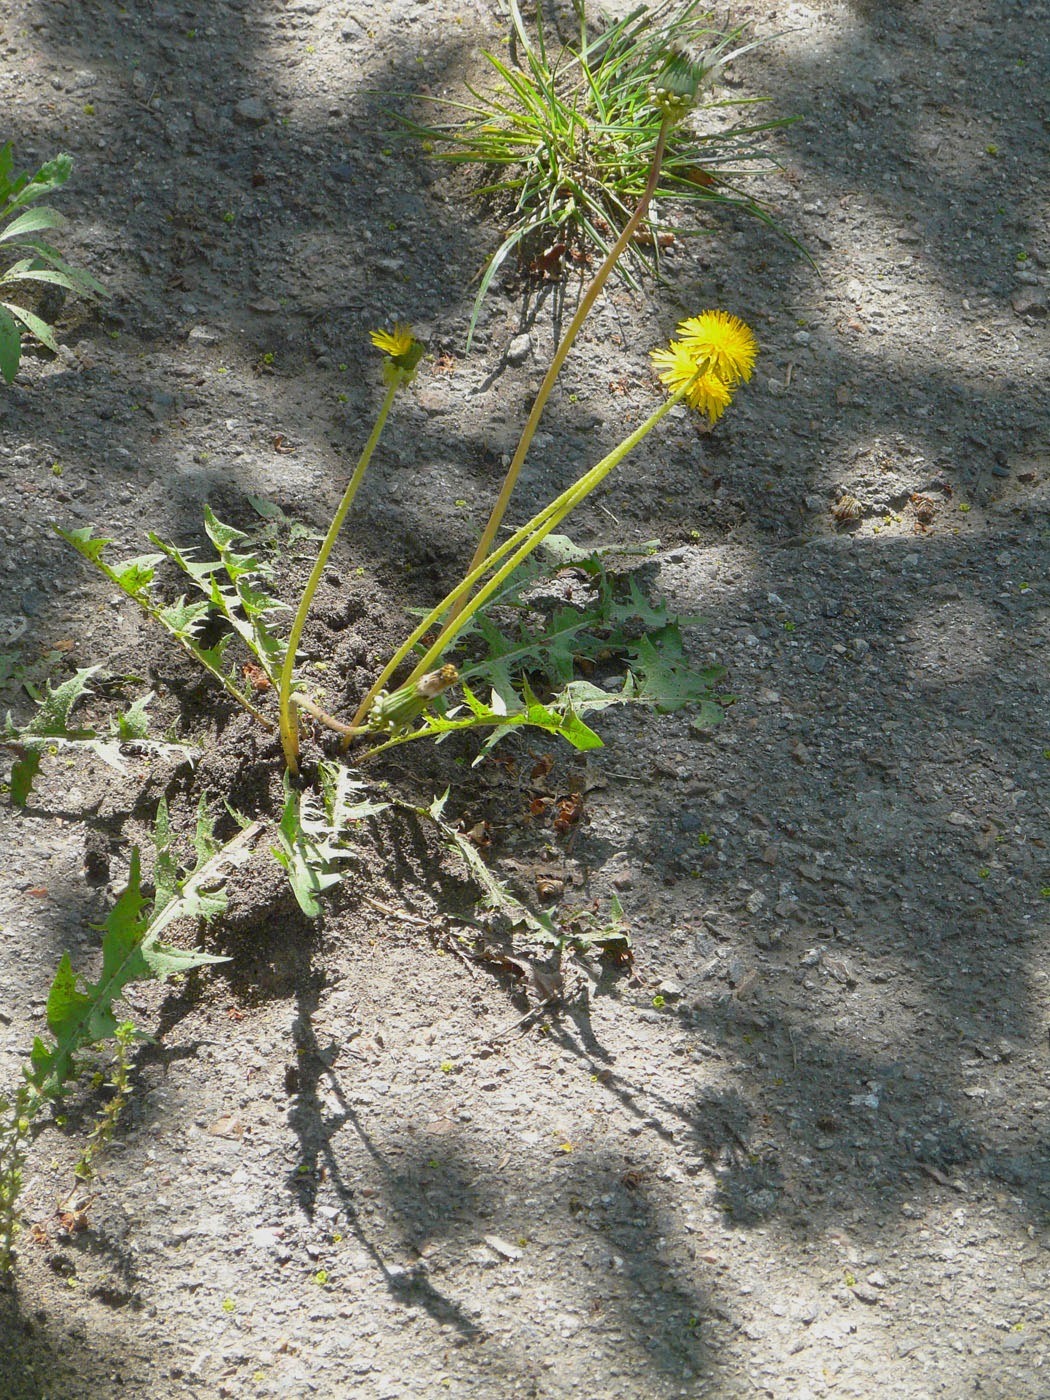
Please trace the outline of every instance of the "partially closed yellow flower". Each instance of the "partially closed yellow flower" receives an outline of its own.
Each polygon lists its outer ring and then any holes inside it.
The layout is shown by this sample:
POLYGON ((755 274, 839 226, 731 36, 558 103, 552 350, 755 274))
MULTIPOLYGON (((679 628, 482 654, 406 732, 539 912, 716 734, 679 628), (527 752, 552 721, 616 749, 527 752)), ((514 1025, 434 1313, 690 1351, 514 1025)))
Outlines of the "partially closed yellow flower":
POLYGON ((414 337, 410 328, 397 323, 392 331, 378 329, 370 332, 372 343, 390 357, 384 364, 384 378, 388 385, 411 382, 418 364, 424 353, 425 346, 414 337))
POLYGON ((394 358, 404 355, 410 350, 413 343, 413 336, 410 327, 396 323, 392 332, 381 329, 370 332, 371 340, 376 347, 394 358))

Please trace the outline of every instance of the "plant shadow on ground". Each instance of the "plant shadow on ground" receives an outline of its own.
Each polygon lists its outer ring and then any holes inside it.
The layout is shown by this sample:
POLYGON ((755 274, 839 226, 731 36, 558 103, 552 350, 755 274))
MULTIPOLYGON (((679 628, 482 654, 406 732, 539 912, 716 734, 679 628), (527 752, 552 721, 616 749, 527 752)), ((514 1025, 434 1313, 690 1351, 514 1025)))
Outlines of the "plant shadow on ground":
MULTIPOLYGON (((450 1123, 438 1139, 423 1122, 403 1121, 380 1143, 369 1133, 365 1114, 354 1109, 332 1049, 319 1046, 311 1024, 318 1005, 316 996, 299 994, 295 1029, 298 1063, 291 1123, 301 1145, 301 1159, 288 1176, 288 1187, 304 1210, 312 1216, 320 1191, 337 1203, 354 1235, 378 1269, 390 1294, 406 1307, 419 1308, 478 1349, 509 1378, 540 1373, 526 1336, 514 1347, 493 1339, 476 1320, 477 1309, 466 1311, 440 1282, 468 1247, 478 1248, 478 1232, 489 1218, 506 1215, 505 1184, 484 1170, 475 1147, 450 1123), (384 1213, 378 1222, 367 1208, 374 1199, 384 1213)), ((675 1267, 662 1257, 659 1244, 663 1223, 659 1208, 648 1200, 643 1178, 611 1154, 582 1152, 565 1159, 553 1185, 547 1176, 531 1181, 512 1169, 514 1185, 528 1196, 529 1213, 542 1215, 545 1221, 564 1219, 567 1232, 586 1199, 616 1201, 606 1209, 601 1228, 602 1263, 589 1260, 585 1278, 564 1278, 565 1297, 585 1296, 592 1315, 616 1320, 658 1374, 681 1377, 683 1367, 708 1378, 718 1375, 717 1347, 708 1340, 704 1319, 712 1315, 710 1300, 676 1277, 675 1267)), ((529 1241, 507 1242, 493 1236, 492 1259, 527 1257, 529 1241)), ((585 1020, 577 1008, 572 1019, 585 1020)))
MULTIPOLYGON (((978 857, 968 832, 945 821, 959 790, 936 785, 970 756, 990 752, 990 771, 1017 773, 1020 787, 1039 788, 1046 676, 1029 667, 1022 683, 1016 657, 1045 654, 1046 628, 1040 605, 1004 607, 1000 587, 983 575, 984 536, 968 537, 917 538, 929 577, 948 579, 976 620, 960 640, 926 633, 931 596, 906 591, 901 610, 884 618, 885 630, 908 648, 879 660, 876 674, 863 679, 849 659, 821 672, 822 721, 804 737, 809 746, 839 745, 845 728, 854 742, 831 764, 762 768, 759 759, 701 747, 683 771, 737 790, 739 804, 762 820, 766 848, 791 837, 846 858, 812 881, 799 876, 770 850, 728 847, 733 866, 772 900, 788 878, 797 913, 755 917, 757 985, 740 993, 741 970, 725 988, 728 965, 719 966, 717 938, 701 937, 705 948, 684 978, 682 1010, 672 1013, 688 1043, 715 1039, 725 1054, 747 1066, 750 1105, 734 1090, 660 1108, 694 1133, 700 1157, 721 1156, 731 1219, 801 1213, 828 1221, 845 1205, 899 1207, 924 1177, 944 1185, 959 1170, 1018 1196, 1025 1216, 1040 1229, 1050 1219, 1050 1142, 1014 1115, 1001 1127, 967 1091, 966 1059, 1009 1063, 1014 1047, 1042 1040, 1041 991, 1029 974, 1045 947, 1048 923, 1036 869, 974 894, 970 912, 940 894, 937 879, 973 887, 978 857), (855 1020, 848 1016, 853 952, 886 977, 877 1018, 861 1003, 855 1020), (789 1183, 757 1182, 771 1155, 787 1164, 805 1155, 809 1165, 789 1183), (799 783, 810 785, 805 838, 794 829, 799 783), (814 1006, 837 1007, 834 1032, 818 1028, 814 1006), (987 721, 1006 705, 1011 722, 992 739, 987 721), (919 1021, 929 1028, 911 1057, 903 1048, 919 1021), (1026 1146, 1010 1139, 1020 1127, 1026 1146)), ((695 813, 704 809, 724 840, 733 833, 703 796, 683 806, 678 790, 670 788, 645 836, 635 835, 631 856, 666 875, 673 914, 689 919, 726 898, 696 870, 695 813)), ((755 577, 733 593, 729 609, 705 606, 712 624, 763 615, 780 572, 756 560, 755 577)), ((1009 834, 1014 821, 1011 790, 990 786, 975 800, 1009 834)), ((799 616, 807 647, 821 653, 839 632, 834 608, 830 617, 799 616)), ((621 1085, 613 1073, 607 1086, 635 1113, 656 1096, 639 1085, 621 1085)), ((683 950, 657 928, 647 941, 650 958, 682 964, 683 950)), ((868 540, 855 546, 858 574, 885 560, 885 548, 868 540)), ((584 828, 576 853, 586 868, 604 864, 584 828)), ((802 560, 795 582, 820 579, 820 559, 802 560)), ((1031 511, 1025 530, 1045 538, 1047 514, 1031 511)), ((747 696, 727 724, 743 726, 756 698, 747 696)), ((800 731, 793 725, 781 743, 786 754, 800 731)), ((563 1027, 560 1041, 586 1061, 563 1027)))
MULTIPOLYGON (((88 1328, 69 1318, 50 1317, 39 1308, 27 1315, 18 1292, 0 1288, 0 1328, 5 1342, 0 1354, 0 1391, 6 1400, 38 1400, 45 1394, 52 1400, 82 1400, 87 1393, 104 1394, 110 1385, 123 1383, 123 1373, 129 1369, 129 1342, 126 1335, 112 1335, 102 1328, 88 1328)), ((141 1365, 148 1359, 131 1343, 131 1358, 141 1365)))

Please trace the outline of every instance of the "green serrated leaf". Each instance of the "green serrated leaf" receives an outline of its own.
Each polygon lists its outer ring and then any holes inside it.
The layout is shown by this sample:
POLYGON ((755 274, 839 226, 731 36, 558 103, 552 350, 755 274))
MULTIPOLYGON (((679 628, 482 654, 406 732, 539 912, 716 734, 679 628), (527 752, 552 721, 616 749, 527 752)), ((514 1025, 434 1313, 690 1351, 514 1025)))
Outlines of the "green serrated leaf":
POLYGON ((550 914, 544 911, 537 914, 517 899, 486 864, 469 838, 444 820, 438 812, 436 816, 432 806, 427 812, 438 826, 449 846, 459 852, 476 884, 483 893, 482 907, 495 909, 504 914, 514 923, 527 929, 532 935, 545 944, 560 946, 563 940, 550 914))
POLYGON ((552 566, 559 568, 589 560, 593 552, 575 544, 568 535, 552 533, 539 543, 537 548, 552 566))
POLYGON ((13 803, 20 808, 24 808, 32 788, 33 782, 40 766, 41 752, 39 747, 24 749, 24 754, 13 762, 11 770, 11 795, 13 803))
POLYGON ((286 520, 285 512, 275 503, 264 498, 248 494, 247 498, 248 502, 256 512, 265 520, 286 520))
POLYGON ((725 714, 722 705, 713 700, 705 699, 700 702, 698 714, 692 721, 692 727, 699 730, 712 728, 723 721, 725 714))
POLYGON ((247 541, 248 537, 243 531, 219 521, 210 507, 206 504, 204 508, 205 528, 207 535, 220 553, 229 549, 229 546, 236 542, 247 541))
POLYGON ((302 912, 309 918, 318 918, 322 910, 318 896, 339 882, 342 877, 339 871, 333 868, 332 859, 336 854, 324 840, 317 840, 317 821, 309 831, 304 825, 302 807, 306 799, 295 790, 286 771, 284 775, 285 801, 278 833, 279 846, 271 847, 272 854, 287 872, 290 886, 302 912))
POLYGON ((194 634, 211 612, 211 604, 201 601, 189 602, 185 594, 181 596, 172 604, 157 611, 157 618, 176 636, 185 640, 192 640, 194 634))
POLYGON ((99 665, 77 670, 74 675, 53 689, 49 679, 39 702, 37 712, 27 724, 19 730, 14 727, 9 714, 4 728, 10 736, 24 739, 30 737, 59 737, 80 739, 93 738, 97 735, 95 729, 71 729, 69 725, 69 714, 79 699, 90 692, 89 680, 100 669, 99 665))
POLYGON ((177 888, 177 863, 173 854, 168 806, 165 798, 161 797, 158 803, 154 824, 153 839, 155 850, 154 877, 155 894, 152 915, 154 921, 175 896, 177 888))
POLYGON ((53 527, 58 535, 77 550, 84 557, 94 563, 99 563, 104 548, 113 542, 106 538, 92 536, 92 528, 88 526, 66 530, 56 524, 53 527))
POLYGON ((0 373, 8 384, 12 383, 17 375, 21 356, 21 333, 17 324, 10 313, 0 304, 0 373))
MULTIPOLYGON (((62 153, 44 164, 31 179, 26 175, 22 175, 13 188, 6 180, 8 196, 15 194, 10 200, 9 209, 25 205, 47 194, 66 183, 71 173, 73 165, 72 156, 62 153)), ((5 153, 10 151, 10 142, 4 149, 5 153)))
POLYGON ((691 703, 697 703, 708 698, 709 685, 702 676, 692 670, 684 654, 681 632, 676 623, 669 623, 655 633, 644 636, 632 647, 638 679, 638 699, 653 704, 660 713, 673 712, 691 703))
POLYGON ((148 704, 155 698, 155 692, 151 691, 133 703, 113 721, 117 735, 121 741, 133 741, 148 738, 149 718, 147 711, 148 704))
POLYGON ((114 580, 128 596, 135 600, 150 603, 149 594, 149 586, 153 581, 157 564, 164 558, 162 554, 150 554, 136 557, 124 563, 113 574, 114 580))
POLYGON ((36 258, 26 258, 12 265, 0 278, 0 285, 10 282, 23 281, 37 281, 57 285, 66 290, 72 290, 71 278, 55 269, 40 267, 36 258))
POLYGON ((163 929, 177 918, 212 920, 225 909, 227 901, 224 879, 226 872, 242 864, 250 857, 254 838, 261 829, 261 823, 255 822, 242 829, 224 845, 218 848, 211 833, 214 823, 206 808, 206 795, 202 795, 198 809, 197 826, 194 841, 196 862, 191 874, 174 880, 175 895, 160 908, 155 909, 151 921, 149 943, 150 948, 163 929))
POLYGON ((367 791, 369 784, 344 765, 322 762, 319 769, 328 827, 334 838, 338 838, 349 825, 388 809, 390 802, 360 795, 367 791))
POLYGON ((112 1006, 130 982, 148 977, 163 977, 174 971, 221 960, 194 950, 170 949, 152 939, 146 942, 152 926, 142 915, 144 900, 141 890, 139 850, 136 846, 132 852, 128 884, 105 921, 102 949, 103 960, 100 980, 92 984, 74 973, 68 953, 60 961, 47 1002, 47 1025, 53 1042, 47 1046, 38 1036, 32 1049, 27 1077, 41 1095, 51 1098, 61 1094, 64 1085, 75 1073, 74 1056, 79 1050, 113 1037, 118 1023, 112 1006))
POLYGON ((0 242, 21 240, 30 235, 45 229, 65 227, 68 222, 62 214, 48 207, 39 207, 27 211, 17 217, 0 232, 0 242))
POLYGON ((217 852, 219 845, 214 833, 216 819, 209 811, 207 794, 202 792, 198 804, 193 842, 196 859, 195 869, 199 868, 217 852))
POLYGON ((58 354, 58 345, 51 326, 35 313, 15 303, 6 300, 2 304, 3 309, 20 322, 53 353, 58 354))

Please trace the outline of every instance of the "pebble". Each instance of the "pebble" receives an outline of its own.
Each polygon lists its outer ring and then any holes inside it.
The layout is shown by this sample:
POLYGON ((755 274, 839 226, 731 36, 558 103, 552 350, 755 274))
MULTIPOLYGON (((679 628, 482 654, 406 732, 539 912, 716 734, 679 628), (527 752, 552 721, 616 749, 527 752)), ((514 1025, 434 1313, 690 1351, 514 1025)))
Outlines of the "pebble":
POLYGON ((265 124, 269 119, 269 113, 264 103, 258 98, 250 97, 241 100, 234 105, 232 112, 233 120, 240 125, 255 127, 259 127, 265 124))
POLYGON ((513 366, 522 365, 528 358, 532 349, 532 338, 527 332, 515 336, 511 341, 506 352, 507 363, 513 366))
POLYGON ((1046 290, 1039 286, 1023 286, 1011 296, 1011 304, 1016 314, 1022 316, 1042 317, 1047 315, 1048 306, 1046 290))
POLYGON ((878 1290, 864 1283, 857 1283, 852 1286, 851 1290, 854 1296, 860 1301, 869 1305, 880 1303, 881 1295, 878 1290))

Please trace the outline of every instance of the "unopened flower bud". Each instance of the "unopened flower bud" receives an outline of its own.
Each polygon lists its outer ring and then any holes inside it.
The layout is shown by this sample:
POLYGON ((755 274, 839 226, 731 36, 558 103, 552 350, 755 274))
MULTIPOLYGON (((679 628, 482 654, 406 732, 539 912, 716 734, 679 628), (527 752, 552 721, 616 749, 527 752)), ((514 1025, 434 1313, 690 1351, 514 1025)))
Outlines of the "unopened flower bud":
POLYGON ((377 696, 370 710, 368 721, 370 727, 396 735, 413 723, 433 699, 458 681, 459 673, 454 665, 446 664, 440 668, 404 685, 390 694, 382 692, 377 696))
POLYGON ((704 71, 703 64, 695 61, 683 50, 674 48, 669 51, 665 65, 654 79, 649 89, 649 99, 654 106, 673 121, 680 121, 695 105, 704 71))

